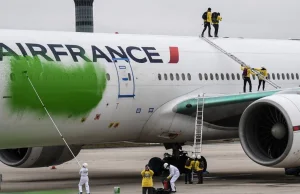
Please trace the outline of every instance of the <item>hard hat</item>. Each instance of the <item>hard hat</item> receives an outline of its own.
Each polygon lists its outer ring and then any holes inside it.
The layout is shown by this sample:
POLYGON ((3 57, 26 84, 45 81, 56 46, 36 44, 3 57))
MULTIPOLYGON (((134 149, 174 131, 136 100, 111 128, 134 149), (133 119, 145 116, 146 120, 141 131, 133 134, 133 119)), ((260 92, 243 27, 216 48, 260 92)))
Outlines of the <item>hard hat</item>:
POLYGON ((200 159, 202 157, 199 155, 197 155, 197 159, 200 159))
POLYGON ((87 163, 83 163, 83 167, 87 168, 86 167, 89 165, 87 163))
POLYGON ((191 158, 194 159, 195 159, 195 155, 192 155, 191 158))
POLYGON ((164 163, 164 168, 167 169, 168 169, 168 165, 170 165, 168 163, 164 163))

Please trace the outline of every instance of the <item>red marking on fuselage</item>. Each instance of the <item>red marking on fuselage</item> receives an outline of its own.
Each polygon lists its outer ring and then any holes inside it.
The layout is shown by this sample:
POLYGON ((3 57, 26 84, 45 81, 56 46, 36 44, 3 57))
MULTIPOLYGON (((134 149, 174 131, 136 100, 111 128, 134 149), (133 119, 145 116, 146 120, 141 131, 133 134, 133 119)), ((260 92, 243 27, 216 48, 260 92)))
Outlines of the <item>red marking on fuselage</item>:
POLYGON ((169 47, 170 51, 170 59, 169 63, 178 63, 179 61, 179 51, 178 47, 169 47))

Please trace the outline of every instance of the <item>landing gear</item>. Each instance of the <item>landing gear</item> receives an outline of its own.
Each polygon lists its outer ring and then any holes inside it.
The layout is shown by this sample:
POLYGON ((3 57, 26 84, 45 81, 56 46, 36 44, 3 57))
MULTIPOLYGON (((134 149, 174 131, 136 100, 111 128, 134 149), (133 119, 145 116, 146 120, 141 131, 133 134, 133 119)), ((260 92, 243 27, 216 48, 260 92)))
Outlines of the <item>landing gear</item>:
MULTIPOLYGON (((183 151, 181 145, 177 144, 168 145, 164 144, 167 150, 168 149, 173 148, 173 152, 172 155, 167 153, 165 153, 163 159, 162 159, 158 157, 151 158, 148 163, 150 168, 153 170, 154 174, 154 176, 158 176, 162 175, 165 170, 163 167, 164 162, 165 163, 168 163, 175 166, 179 169, 180 173, 181 174, 185 172, 184 169, 185 164, 188 157, 187 154, 187 152, 183 151)), ((206 159, 202 156, 201 159, 203 162, 204 167, 203 172, 206 172, 207 167, 207 163, 206 159)))

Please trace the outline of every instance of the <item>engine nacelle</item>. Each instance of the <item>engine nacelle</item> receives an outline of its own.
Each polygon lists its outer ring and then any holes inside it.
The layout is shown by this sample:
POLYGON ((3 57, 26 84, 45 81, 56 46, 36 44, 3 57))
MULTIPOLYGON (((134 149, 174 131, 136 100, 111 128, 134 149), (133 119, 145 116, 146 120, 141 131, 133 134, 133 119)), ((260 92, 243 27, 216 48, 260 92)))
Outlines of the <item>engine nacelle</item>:
POLYGON ((296 94, 277 94, 257 100, 247 107, 240 120, 239 129, 239 135, 242 147, 250 159, 261 165, 270 167, 283 168, 295 167, 300 166, 300 95, 296 94))
MULTIPOLYGON (((5 164, 12 167, 21 168, 32 168, 45 167, 57 165, 64 163, 73 159, 73 157, 69 150, 66 146, 53 146, 51 147, 42 147, 26 148, 10 149, 0 150, 0 161, 5 164)), ((70 147, 76 157, 78 155, 82 147, 81 145, 74 145, 70 147)))

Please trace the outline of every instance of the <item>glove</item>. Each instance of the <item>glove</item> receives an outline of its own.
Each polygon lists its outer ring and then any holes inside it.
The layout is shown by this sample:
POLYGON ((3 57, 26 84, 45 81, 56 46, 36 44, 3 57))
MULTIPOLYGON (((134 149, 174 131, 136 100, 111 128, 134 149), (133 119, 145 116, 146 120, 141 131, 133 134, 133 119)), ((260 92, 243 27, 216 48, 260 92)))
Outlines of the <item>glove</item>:
POLYGON ((170 175, 169 177, 168 175, 167 179, 171 179, 170 175))

